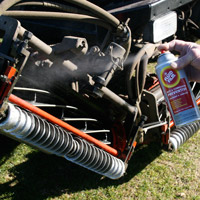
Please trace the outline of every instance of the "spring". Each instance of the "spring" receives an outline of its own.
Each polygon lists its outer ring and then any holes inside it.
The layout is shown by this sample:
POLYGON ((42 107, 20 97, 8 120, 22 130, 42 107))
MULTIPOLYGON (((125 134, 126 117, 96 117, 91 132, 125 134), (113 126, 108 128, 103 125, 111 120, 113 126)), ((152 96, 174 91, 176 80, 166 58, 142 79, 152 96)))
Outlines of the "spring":
POLYGON ((24 142, 45 152, 57 155, 63 157, 68 160, 90 170, 112 179, 118 179, 124 174, 125 170, 125 166, 123 162, 119 159, 100 149, 86 141, 78 137, 74 137, 70 132, 68 132, 62 128, 52 124, 41 118, 37 116, 32 113, 28 112, 17 107, 12 104, 8 104, 8 113, 6 117, 0 122, 0 130, 3 134, 22 142, 24 142))
POLYGON ((197 122, 194 122, 188 125, 181 127, 177 128, 171 132, 169 140, 169 150, 174 151, 175 151, 184 143, 191 137, 193 136, 193 134, 197 132, 200 128, 200 121, 195 121, 197 122))

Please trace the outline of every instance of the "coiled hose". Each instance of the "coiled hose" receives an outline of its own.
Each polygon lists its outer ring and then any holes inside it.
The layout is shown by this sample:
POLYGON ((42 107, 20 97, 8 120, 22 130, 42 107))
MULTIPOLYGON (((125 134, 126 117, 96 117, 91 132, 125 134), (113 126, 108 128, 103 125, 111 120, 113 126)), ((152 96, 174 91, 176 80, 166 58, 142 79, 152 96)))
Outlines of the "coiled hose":
POLYGON ((118 179, 124 174, 125 170, 125 166, 123 162, 119 159, 98 148, 84 140, 78 137, 73 137, 71 133, 65 130, 58 126, 54 125, 39 117, 31 113, 21 109, 17 107, 12 104, 8 104, 8 113, 6 118, 0 122, 0 131, 5 135, 9 136, 18 140, 19 141, 24 142, 43 151, 64 157, 66 159, 83 167, 112 179, 118 179))
POLYGON ((169 140, 169 150, 174 151, 175 151, 184 143, 195 133, 200 129, 200 121, 195 121, 197 122, 194 122, 188 125, 178 128, 177 128, 171 132, 169 140))

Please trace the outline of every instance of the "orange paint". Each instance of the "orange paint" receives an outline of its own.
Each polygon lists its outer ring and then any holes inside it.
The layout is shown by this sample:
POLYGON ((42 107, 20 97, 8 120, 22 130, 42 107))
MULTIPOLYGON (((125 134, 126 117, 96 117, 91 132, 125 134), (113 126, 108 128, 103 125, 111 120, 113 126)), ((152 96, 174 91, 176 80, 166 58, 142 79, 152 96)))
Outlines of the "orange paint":
POLYGON ((133 147, 135 148, 137 144, 137 142, 135 140, 133 143, 133 147))

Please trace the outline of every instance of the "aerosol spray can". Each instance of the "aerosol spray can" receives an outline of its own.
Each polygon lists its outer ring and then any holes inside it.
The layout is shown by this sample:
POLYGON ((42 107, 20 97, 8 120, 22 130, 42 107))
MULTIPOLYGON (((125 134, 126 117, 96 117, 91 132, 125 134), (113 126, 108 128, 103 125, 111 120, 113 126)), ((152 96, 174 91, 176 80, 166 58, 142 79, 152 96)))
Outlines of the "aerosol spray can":
POLYGON ((170 65, 170 63, 178 59, 171 53, 169 52, 165 52, 160 55, 158 59, 158 63, 156 67, 156 73, 158 77, 162 91, 166 101, 172 117, 176 126, 179 127, 186 124, 191 123, 197 120, 200 120, 200 113, 194 96, 189 83, 185 72, 184 69, 179 70, 173 69, 170 65))

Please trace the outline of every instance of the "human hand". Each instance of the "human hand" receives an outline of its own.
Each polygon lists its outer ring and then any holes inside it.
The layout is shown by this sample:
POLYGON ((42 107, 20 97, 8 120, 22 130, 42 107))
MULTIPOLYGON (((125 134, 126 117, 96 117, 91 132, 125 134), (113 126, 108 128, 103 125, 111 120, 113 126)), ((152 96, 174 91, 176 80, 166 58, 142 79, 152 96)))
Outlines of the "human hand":
POLYGON ((180 40, 174 40, 168 43, 162 44, 158 46, 158 50, 162 50, 177 51, 180 55, 180 56, 177 61, 171 63, 171 66, 175 69, 180 69, 184 68, 188 77, 189 80, 191 81, 195 81, 200 82, 200 45, 199 45, 195 43, 182 41, 180 40))

